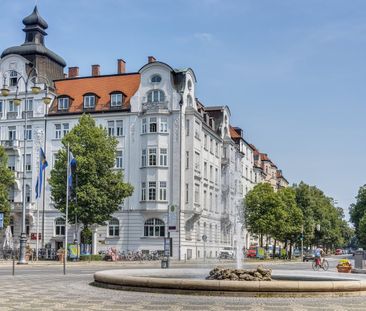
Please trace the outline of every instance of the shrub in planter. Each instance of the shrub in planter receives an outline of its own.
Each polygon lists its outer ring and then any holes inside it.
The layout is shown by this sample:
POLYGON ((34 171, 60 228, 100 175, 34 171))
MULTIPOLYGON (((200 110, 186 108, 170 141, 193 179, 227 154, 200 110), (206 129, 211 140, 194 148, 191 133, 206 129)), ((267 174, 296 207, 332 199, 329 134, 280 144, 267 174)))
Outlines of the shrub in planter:
POLYGON ((352 270, 352 266, 349 260, 345 259, 343 259, 339 261, 337 267, 338 272, 344 273, 348 273, 352 270))
POLYGON ((80 257, 80 261, 101 261, 103 260, 103 256, 98 254, 96 255, 81 255, 80 257))

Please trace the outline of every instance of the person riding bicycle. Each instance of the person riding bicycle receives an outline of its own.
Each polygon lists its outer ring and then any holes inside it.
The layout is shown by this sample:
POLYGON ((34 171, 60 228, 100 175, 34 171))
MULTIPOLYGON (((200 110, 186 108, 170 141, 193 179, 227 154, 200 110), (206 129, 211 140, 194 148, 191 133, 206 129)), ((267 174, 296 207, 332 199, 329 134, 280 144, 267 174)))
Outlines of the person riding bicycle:
POLYGON ((320 267, 321 266, 323 265, 325 253, 323 249, 319 246, 318 246, 314 253, 315 257, 315 261, 316 260, 318 259, 320 263, 320 267))

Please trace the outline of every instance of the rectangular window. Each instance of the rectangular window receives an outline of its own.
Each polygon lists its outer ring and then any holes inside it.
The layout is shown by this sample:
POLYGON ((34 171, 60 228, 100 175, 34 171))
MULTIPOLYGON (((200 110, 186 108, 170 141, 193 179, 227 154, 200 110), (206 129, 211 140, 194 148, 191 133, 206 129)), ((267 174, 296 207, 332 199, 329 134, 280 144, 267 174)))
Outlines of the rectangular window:
POLYGON ((168 159, 167 153, 167 149, 165 148, 161 148, 160 151, 160 166, 165 166, 169 165, 167 163, 167 157, 168 159))
POLYGON ((8 158, 8 168, 13 171, 15 171, 15 166, 16 160, 14 155, 9 155, 8 158))
POLYGON ((215 168, 215 184, 218 184, 218 168, 215 168))
POLYGON ((161 117, 160 122, 160 132, 165 133, 169 132, 168 131, 168 119, 165 117, 161 117))
POLYGON ((208 135, 204 134, 204 147, 207 151, 207 136, 208 135))
POLYGON ((0 118, 2 118, 3 114, 3 102, 4 101, 0 100, 0 118))
POLYGON ((156 182, 149 182, 149 201, 155 201, 156 199, 156 182))
POLYGON ((68 110, 69 106, 69 98, 65 97, 61 97, 63 98, 58 98, 58 110, 68 110))
POLYGON ((14 126, 9 126, 8 129, 8 137, 10 141, 15 140, 16 140, 16 127, 14 126))
POLYGON ((167 183, 165 182, 160 182, 159 196, 159 200, 162 201, 166 201, 167 199, 167 183))
POLYGON ((208 191, 204 190, 203 195, 203 208, 206 209, 207 209, 207 192, 208 191))
POLYGON ((195 184, 194 200, 195 203, 199 203, 200 197, 200 186, 197 184, 195 184))
POLYGON ((55 124, 55 138, 57 139, 61 139, 61 124, 55 124))
POLYGON ((189 151, 186 151, 186 169, 189 169, 189 151))
POLYGON ((189 136, 190 130, 190 121, 188 118, 186 121, 186 136, 189 136))
POLYGON ((12 87, 17 86, 18 80, 18 75, 16 71, 14 70, 13 69, 10 73, 9 85, 12 87))
POLYGON ((63 126, 63 136, 67 135, 69 132, 69 124, 68 123, 64 123, 63 126))
POLYGON ((123 136, 123 120, 117 120, 116 123, 116 136, 123 136))
POLYGON ((209 208, 208 208, 211 212, 213 209, 213 195, 214 194, 210 193, 209 198, 209 208))
POLYGON ((186 192, 185 190, 185 203, 189 203, 189 185, 190 184, 186 183, 185 188, 186 192))
POLYGON ((213 167, 214 166, 210 165, 210 181, 213 182, 213 167))
MULTIPOLYGON (((25 162, 26 171, 30 171, 32 170, 31 159, 31 154, 26 154, 26 164, 25 162)), ((23 162, 24 160, 24 155, 23 157, 23 162)))
POLYGON ((208 179, 207 178, 207 162, 204 162, 204 178, 208 179))
POLYGON ((26 100, 26 104, 25 111, 28 112, 32 112, 33 110, 33 99, 28 99, 26 100))
POLYGON ((155 117, 151 117, 149 120, 149 132, 152 133, 156 133, 157 131, 157 118, 155 117))
POLYGON ((141 201, 146 201, 146 183, 144 182, 142 183, 141 184, 141 201))
POLYGON ((84 108, 88 109, 96 107, 95 106, 95 96, 93 95, 88 95, 84 96, 84 108))
POLYGON ((210 152, 213 153, 213 140, 214 139, 210 138, 210 152))
POLYGON ((116 157, 116 168, 123 168, 123 151, 121 150, 117 150, 116 157))
POLYGON ((146 161, 147 157, 146 153, 146 149, 144 149, 142 150, 141 161, 141 165, 142 167, 146 167, 147 163, 146 161))
POLYGON ((200 137, 201 127, 199 122, 195 122, 195 138, 199 139, 200 141, 200 137))
POLYGON ((9 110, 8 108, 8 112, 14 112, 12 113, 17 112, 18 112, 18 107, 15 105, 13 100, 9 100, 8 104, 9 110))
POLYGON ((142 122, 141 131, 143 134, 147 132, 147 121, 145 117, 143 120, 142 118, 142 122))
POLYGON ((118 107, 122 105, 122 94, 120 93, 114 93, 116 94, 111 94, 111 107, 118 107))
POLYGON ((218 151, 219 150, 218 146, 218 142, 216 142, 215 153, 216 156, 218 157, 219 156, 218 151))
POLYGON ((149 166, 156 166, 157 164, 157 149, 155 148, 149 148, 149 166))
POLYGON ((195 152, 195 170, 199 170, 198 171, 200 170, 200 154, 197 152, 195 152))
POLYGON ((107 123, 108 131, 108 135, 110 136, 114 136, 114 121, 108 121, 107 123))
POLYGON ((27 125, 27 129, 24 131, 24 135, 26 140, 32 140, 32 125, 27 125))

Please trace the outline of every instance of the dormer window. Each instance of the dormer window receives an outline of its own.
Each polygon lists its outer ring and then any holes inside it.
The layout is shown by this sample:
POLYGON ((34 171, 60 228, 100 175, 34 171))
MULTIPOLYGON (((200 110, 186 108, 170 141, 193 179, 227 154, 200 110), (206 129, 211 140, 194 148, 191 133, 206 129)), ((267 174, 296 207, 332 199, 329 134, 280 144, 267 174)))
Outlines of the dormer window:
POLYGON ((164 102, 165 98, 165 95, 163 91, 159 90, 153 90, 149 92, 147 98, 149 103, 153 103, 164 102))
POLYGON ((69 108, 69 97, 59 97, 58 100, 58 109, 59 111, 68 110, 69 108))
POLYGON ((113 93, 109 96, 111 96, 110 101, 111 108, 112 107, 118 107, 122 106, 123 98, 123 94, 121 93, 113 93))
POLYGON ((162 79, 160 75, 155 74, 155 76, 154 74, 151 78, 151 83, 160 83, 162 79))
POLYGON ((93 94, 88 94, 84 95, 84 109, 91 109, 95 108, 96 100, 96 96, 93 94))

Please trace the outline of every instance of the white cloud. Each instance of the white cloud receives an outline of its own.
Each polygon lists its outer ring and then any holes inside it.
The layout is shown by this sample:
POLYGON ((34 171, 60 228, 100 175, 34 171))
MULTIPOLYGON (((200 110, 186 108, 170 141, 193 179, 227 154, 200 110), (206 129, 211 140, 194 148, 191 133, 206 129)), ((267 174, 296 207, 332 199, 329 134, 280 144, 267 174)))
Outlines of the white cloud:
POLYGON ((214 38, 213 34, 209 33, 201 32, 203 33, 196 33, 192 36, 196 39, 203 42, 211 42, 215 39, 214 38))

